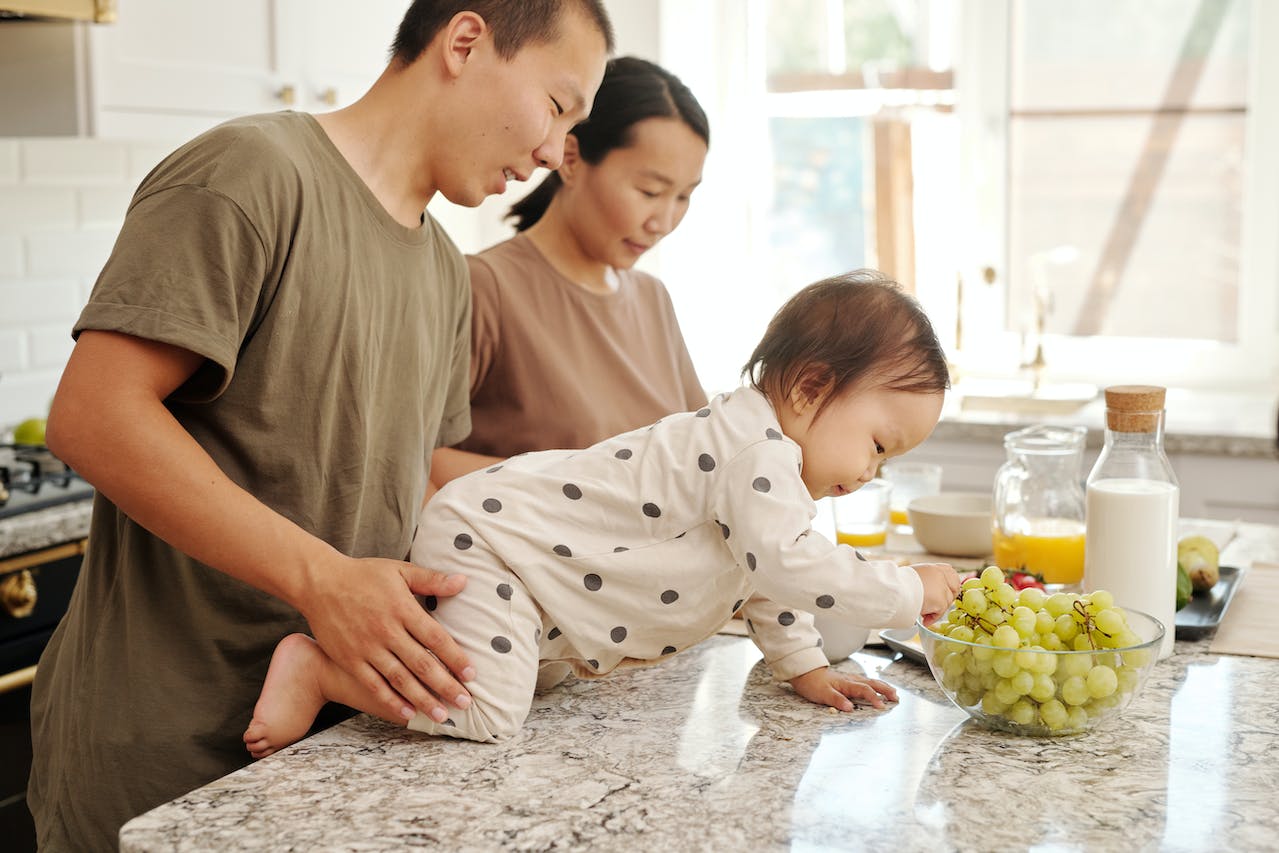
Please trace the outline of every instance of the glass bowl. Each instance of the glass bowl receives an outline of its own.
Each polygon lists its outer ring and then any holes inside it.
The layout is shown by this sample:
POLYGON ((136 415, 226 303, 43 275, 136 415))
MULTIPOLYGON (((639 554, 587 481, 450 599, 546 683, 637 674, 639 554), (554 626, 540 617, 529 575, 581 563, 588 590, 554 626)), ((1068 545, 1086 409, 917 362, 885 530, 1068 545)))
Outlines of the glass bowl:
POLYGON ((917 622, 920 640, 930 670, 945 696, 985 728, 1020 735, 1042 737, 1081 734, 1118 716, 1141 691, 1156 662, 1165 628, 1157 619, 1140 611, 1124 610, 1128 627, 1141 641, 1121 647, 1080 650, 1055 650, 1024 648, 998 648, 990 644, 948 637, 917 622))

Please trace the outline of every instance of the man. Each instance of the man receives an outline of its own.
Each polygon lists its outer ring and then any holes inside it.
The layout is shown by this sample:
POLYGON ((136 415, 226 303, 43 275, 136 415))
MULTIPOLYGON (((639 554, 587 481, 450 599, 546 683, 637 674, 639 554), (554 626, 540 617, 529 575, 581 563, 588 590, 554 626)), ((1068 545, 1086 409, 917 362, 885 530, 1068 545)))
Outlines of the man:
POLYGON ((35 758, 28 794, 42 850, 112 850, 127 819, 243 765, 241 738, 275 643, 290 631, 306 630, 391 713, 444 715, 469 701, 463 683, 475 674, 462 653, 412 595, 454 595, 465 582, 404 563, 435 446, 454 443, 468 433, 469 294, 463 257, 423 209, 435 193, 470 206, 541 166, 558 167, 566 132, 588 114, 613 38, 600 0, 416 0, 404 16, 387 70, 358 103, 324 116, 284 113, 234 120, 181 147, 145 179, 131 205, 119 238, 76 328, 77 342, 49 413, 49 446, 98 489, 88 551, 70 609, 41 660, 31 703, 35 758))

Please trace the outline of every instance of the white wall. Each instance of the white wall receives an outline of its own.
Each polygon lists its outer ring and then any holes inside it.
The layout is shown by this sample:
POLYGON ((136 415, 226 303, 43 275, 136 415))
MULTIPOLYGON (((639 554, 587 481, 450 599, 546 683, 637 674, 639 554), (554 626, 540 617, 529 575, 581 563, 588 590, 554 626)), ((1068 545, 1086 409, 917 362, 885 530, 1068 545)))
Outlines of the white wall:
POLYGON ((23 418, 45 414, 72 345, 70 331, 113 244, 134 187, 173 145, 150 142, 129 144, 77 138, 0 139, 0 432, 23 418))

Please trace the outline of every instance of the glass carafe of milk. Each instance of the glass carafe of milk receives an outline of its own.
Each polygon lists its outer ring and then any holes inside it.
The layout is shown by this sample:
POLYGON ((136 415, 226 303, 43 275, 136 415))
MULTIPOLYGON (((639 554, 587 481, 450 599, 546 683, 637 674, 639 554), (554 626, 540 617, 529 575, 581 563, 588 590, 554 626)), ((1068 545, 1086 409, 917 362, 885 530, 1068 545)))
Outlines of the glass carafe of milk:
POLYGON ((1113 386, 1105 389, 1106 419, 1104 446, 1086 482, 1086 524, 1084 590, 1108 589, 1120 607, 1142 611, 1158 619, 1166 628, 1159 657, 1167 657, 1173 650, 1176 584, 1176 549, 1179 508, 1179 485, 1163 448, 1165 388, 1155 386, 1113 386))

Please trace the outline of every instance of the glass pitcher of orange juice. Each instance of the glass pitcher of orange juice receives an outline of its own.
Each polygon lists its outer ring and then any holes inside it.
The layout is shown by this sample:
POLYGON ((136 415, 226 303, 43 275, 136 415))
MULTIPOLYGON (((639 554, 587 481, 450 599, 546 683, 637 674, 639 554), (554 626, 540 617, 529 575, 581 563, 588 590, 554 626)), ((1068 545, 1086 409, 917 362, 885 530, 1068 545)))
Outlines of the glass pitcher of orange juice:
POLYGON ((1004 441, 1008 461, 997 472, 994 489, 993 550, 996 564, 1002 568, 1023 570, 1041 576, 1046 584, 1070 586, 1082 582, 1084 562, 1085 508, 1082 468, 1086 428, 1036 425, 1007 434, 1004 441))

